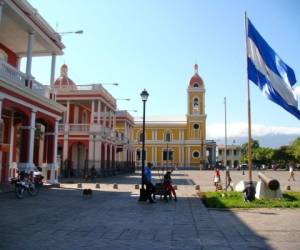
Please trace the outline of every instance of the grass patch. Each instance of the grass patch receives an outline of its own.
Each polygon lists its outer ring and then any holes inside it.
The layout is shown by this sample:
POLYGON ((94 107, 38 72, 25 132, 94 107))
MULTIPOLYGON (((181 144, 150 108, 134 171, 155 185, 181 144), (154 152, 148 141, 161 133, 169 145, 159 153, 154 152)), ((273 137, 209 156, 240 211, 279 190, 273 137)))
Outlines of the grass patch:
POLYGON ((300 192, 283 192, 283 198, 277 199, 257 199, 251 202, 244 202, 243 195, 241 192, 237 192, 231 191, 233 192, 206 192, 198 193, 199 197, 201 198, 204 203, 206 207, 211 208, 300 208, 300 192))

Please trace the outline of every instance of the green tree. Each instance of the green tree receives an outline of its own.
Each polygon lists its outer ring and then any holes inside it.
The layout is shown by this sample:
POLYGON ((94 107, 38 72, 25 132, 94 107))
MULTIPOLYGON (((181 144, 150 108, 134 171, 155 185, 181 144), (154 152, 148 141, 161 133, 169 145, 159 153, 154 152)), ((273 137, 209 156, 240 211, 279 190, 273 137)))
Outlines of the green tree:
POLYGON ((275 149, 274 152, 273 158, 273 162, 279 166, 281 168, 285 168, 288 164, 290 161, 294 161, 295 159, 294 155, 291 152, 290 146, 282 146, 278 149, 275 149))
POLYGON ((298 138, 294 140, 290 146, 290 152, 294 157, 297 162, 300 163, 300 137, 298 137, 298 138))
POLYGON ((272 162, 272 160, 274 153, 274 149, 270 148, 259 147, 259 148, 254 149, 253 156, 253 163, 258 165, 261 166, 262 164, 270 166, 272 162))
MULTIPOLYGON (((242 152, 241 159, 242 157, 241 162, 243 163, 247 163, 248 161, 248 143, 244 143, 243 145, 242 143, 241 154, 242 152)), ((251 139, 251 143, 252 153, 253 156, 253 152, 255 151, 255 149, 259 148, 259 142, 260 141, 256 140, 251 139)))

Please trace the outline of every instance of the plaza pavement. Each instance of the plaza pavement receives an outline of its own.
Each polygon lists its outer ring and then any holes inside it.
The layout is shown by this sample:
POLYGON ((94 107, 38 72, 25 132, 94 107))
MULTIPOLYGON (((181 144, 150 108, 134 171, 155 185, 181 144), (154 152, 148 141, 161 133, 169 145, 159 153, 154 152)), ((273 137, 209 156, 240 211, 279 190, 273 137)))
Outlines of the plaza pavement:
MULTIPOLYGON (((171 201, 167 202, 158 199, 156 204, 151 204, 138 201, 139 190, 135 189, 134 184, 140 183, 140 174, 126 175, 94 180, 94 183, 82 182, 83 188, 90 188, 94 189, 92 198, 82 199, 81 189, 76 187, 80 179, 72 179, 62 180, 61 187, 43 188, 37 197, 25 196, 24 200, 17 200, 12 192, 0 194, 0 249, 97 249, 122 250, 141 249, 146 250, 225 249, 300 249, 300 209, 243 209, 224 210, 206 209, 196 194, 195 185, 200 185, 201 191, 213 190, 213 171, 188 171, 182 170, 173 173, 174 184, 178 186, 177 193, 179 197, 178 202, 171 201), (113 184, 118 184, 118 189, 113 189, 113 184), (100 189, 94 185, 100 182, 100 189)), ((288 184, 288 172, 270 171, 265 174, 277 178, 284 185, 288 184)), ((247 178, 247 173, 243 176, 241 171, 232 172, 231 175, 235 183, 242 178, 247 178)), ((292 190, 300 190, 300 172, 296 172, 296 182, 292 182, 292 190)), ((154 178, 158 181, 162 177, 161 173, 153 171, 154 178)), ((252 175, 256 178, 257 172, 252 175)))

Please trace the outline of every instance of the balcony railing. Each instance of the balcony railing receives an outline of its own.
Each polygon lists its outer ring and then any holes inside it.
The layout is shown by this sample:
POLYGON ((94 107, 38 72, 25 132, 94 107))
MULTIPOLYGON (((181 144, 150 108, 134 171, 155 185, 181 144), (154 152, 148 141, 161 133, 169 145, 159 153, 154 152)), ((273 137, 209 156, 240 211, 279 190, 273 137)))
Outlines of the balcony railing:
POLYGON ((101 85, 103 84, 92 84, 88 85, 75 85, 59 86, 55 86, 53 87, 57 90, 58 94, 61 93, 66 93, 83 92, 98 92, 98 91, 104 94, 107 98, 112 99, 115 103, 115 100, 113 96, 101 85))
POLYGON ((90 125, 88 124, 59 124, 58 131, 62 133, 63 132, 89 132, 90 130, 90 125))
POLYGON ((98 134, 98 133, 112 138, 116 138, 116 132, 112 130, 114 129, 103 127, 101 125, 91 124, 93 125, 87 124, 59 124, 58 129, 59 133, 69 132, 70 133, 89 133, 89 132, 93 133, 98 134))
POLYGON ((4 61, 0 59, 0 77, 6 80, 25 88, 30 89, 37 94, 43 96, 47 98, 49 98, 51 92, 49 87, 43 85, 35 80, 32 79, 30 84, 26 85, 26 81, 27 77, 26 75, 4 61))

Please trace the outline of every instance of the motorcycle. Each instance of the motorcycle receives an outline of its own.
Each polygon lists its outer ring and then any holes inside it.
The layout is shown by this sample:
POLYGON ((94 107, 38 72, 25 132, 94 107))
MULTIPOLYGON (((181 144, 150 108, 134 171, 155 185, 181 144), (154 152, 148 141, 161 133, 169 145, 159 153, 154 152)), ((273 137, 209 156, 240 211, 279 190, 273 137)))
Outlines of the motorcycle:
POLYGON ((44 177, 38 172, 33 172, 32 170, 29 174, 23 171, 21 172, 20 172, 17 178, 12 178, 11 180, 11 184, 15 186, 15 192, 16 196, 18 199, 22 199, 26 190, 30 196, 36 196, 39 192, 40 187, 44 184, 43 183, 42 181, 44 177))

